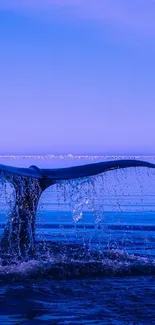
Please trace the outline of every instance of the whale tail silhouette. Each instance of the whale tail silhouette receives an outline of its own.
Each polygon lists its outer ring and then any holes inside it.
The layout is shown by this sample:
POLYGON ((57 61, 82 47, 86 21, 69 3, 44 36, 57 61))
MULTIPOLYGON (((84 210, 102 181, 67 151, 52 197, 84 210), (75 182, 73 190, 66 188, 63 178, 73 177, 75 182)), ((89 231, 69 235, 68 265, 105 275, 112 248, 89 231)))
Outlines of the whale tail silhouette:
POLYGON ((5 253, 14 254, 19 257, 26 257, 35 252, 35 221, 37 208, 40 196, 45 189, 61 180, 65 180, 76 179, 95 175, 116 169, 134 167, 142 167, 155 168, 155 165, 148 162, 137 160, 116 160, 114 161, 109 161, 84 165, 80 166, 66 168, 52 169, 40 169, 36 166, 32 166, 29 168, 18 168, 4 165, 0 165, 0 172, 7 181, 11 182, 15 189, 16 199, 12 214, 8 221, 3 234, 0 247, 5 253))

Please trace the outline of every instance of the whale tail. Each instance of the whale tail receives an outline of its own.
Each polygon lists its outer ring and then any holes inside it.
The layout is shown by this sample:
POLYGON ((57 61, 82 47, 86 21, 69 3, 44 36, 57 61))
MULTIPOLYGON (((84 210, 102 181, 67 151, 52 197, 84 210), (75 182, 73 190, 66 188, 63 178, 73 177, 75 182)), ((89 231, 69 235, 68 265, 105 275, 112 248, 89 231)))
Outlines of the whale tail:
POLYGON ((148 162, 137 160, 117 160, 115 161, 109 161, 73 167, 56 169, 40 169, 36 166, 32 166, 29 168, 18 168, 4 165, 0 165, 0 173, 7 181, 11 182, 15 189, 16 199, 12 214, 8 221, 1 240, 1 249, 8 253, 17 255, 19 257, 26 257, 26 256, 34 253, 35 249, 35 221, 37 208, 40 196, 45 189, 59 181, 87 177, 110 171, 116 169, 134 167, 142 167, 155 168, 155 165, 148 162))

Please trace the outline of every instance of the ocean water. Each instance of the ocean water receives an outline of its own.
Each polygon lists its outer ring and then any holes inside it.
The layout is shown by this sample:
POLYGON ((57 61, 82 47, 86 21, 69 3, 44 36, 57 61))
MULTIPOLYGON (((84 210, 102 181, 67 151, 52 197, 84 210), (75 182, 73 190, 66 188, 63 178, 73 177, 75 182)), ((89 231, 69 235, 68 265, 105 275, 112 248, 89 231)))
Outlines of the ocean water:
MULTIPOLYGON (((51 187, 43 193, 38 206, 36 221, 36 253, 33 258, 25 260, 19 260, 11 256, 0 256, 0 324, 40 324, 61 325, 83 324, 136 325, 155 324, 155 170, 142 167, 111 171, 98 176, 76 181, 62 182, 51 187)), ((43 168, 63 167, 114 159, 119 159, 127 157, 86 157, 69 155, 63 156, 0 157, 0 164, 29 167, 31 165, 36 165, 43 168)), ((10 184, 2 184, 0 198, 0 234, 1 236, 14 203, 14 191, 10 184)), ((133 157, 151 162, 155 162, 155 157, 133 157)))

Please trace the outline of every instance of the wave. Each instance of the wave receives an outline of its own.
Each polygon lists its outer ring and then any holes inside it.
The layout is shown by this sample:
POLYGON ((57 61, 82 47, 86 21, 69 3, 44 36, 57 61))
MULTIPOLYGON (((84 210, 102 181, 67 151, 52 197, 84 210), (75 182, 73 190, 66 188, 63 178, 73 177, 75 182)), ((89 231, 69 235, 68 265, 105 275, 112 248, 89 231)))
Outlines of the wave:
POLYGON ((68 256, 67 252, 60 256, 60 255, 54 257, 54 255, 49 257, 45 256, 40 259, 35 258, 27 261, 12 261, 5 263, 3 258, 0 261, 0 282, 17 282, 29 280, 53 279, 57 280, 72 279, 79 279, 102 277, 121 277, 128 276, 155 275, 155 258, 146 256, 131 255, 119 250, 110 250, 99 256, 91 254, 84 256, 84 258, 75 258, 75 253, 73 258, 68 256))

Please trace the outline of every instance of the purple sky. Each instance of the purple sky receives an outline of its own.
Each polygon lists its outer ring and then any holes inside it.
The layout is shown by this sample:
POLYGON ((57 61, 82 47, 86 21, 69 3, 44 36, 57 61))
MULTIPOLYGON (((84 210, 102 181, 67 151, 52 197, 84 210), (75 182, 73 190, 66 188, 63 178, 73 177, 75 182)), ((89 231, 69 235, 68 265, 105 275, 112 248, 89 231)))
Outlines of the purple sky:
POLYGON ((155 0, 149 0, 54 0, 0 0, 0 115, 1 119, 0 138, 0 154, 47 154, 51 153, 112 154, 155 154, 155 39, 155 0))

